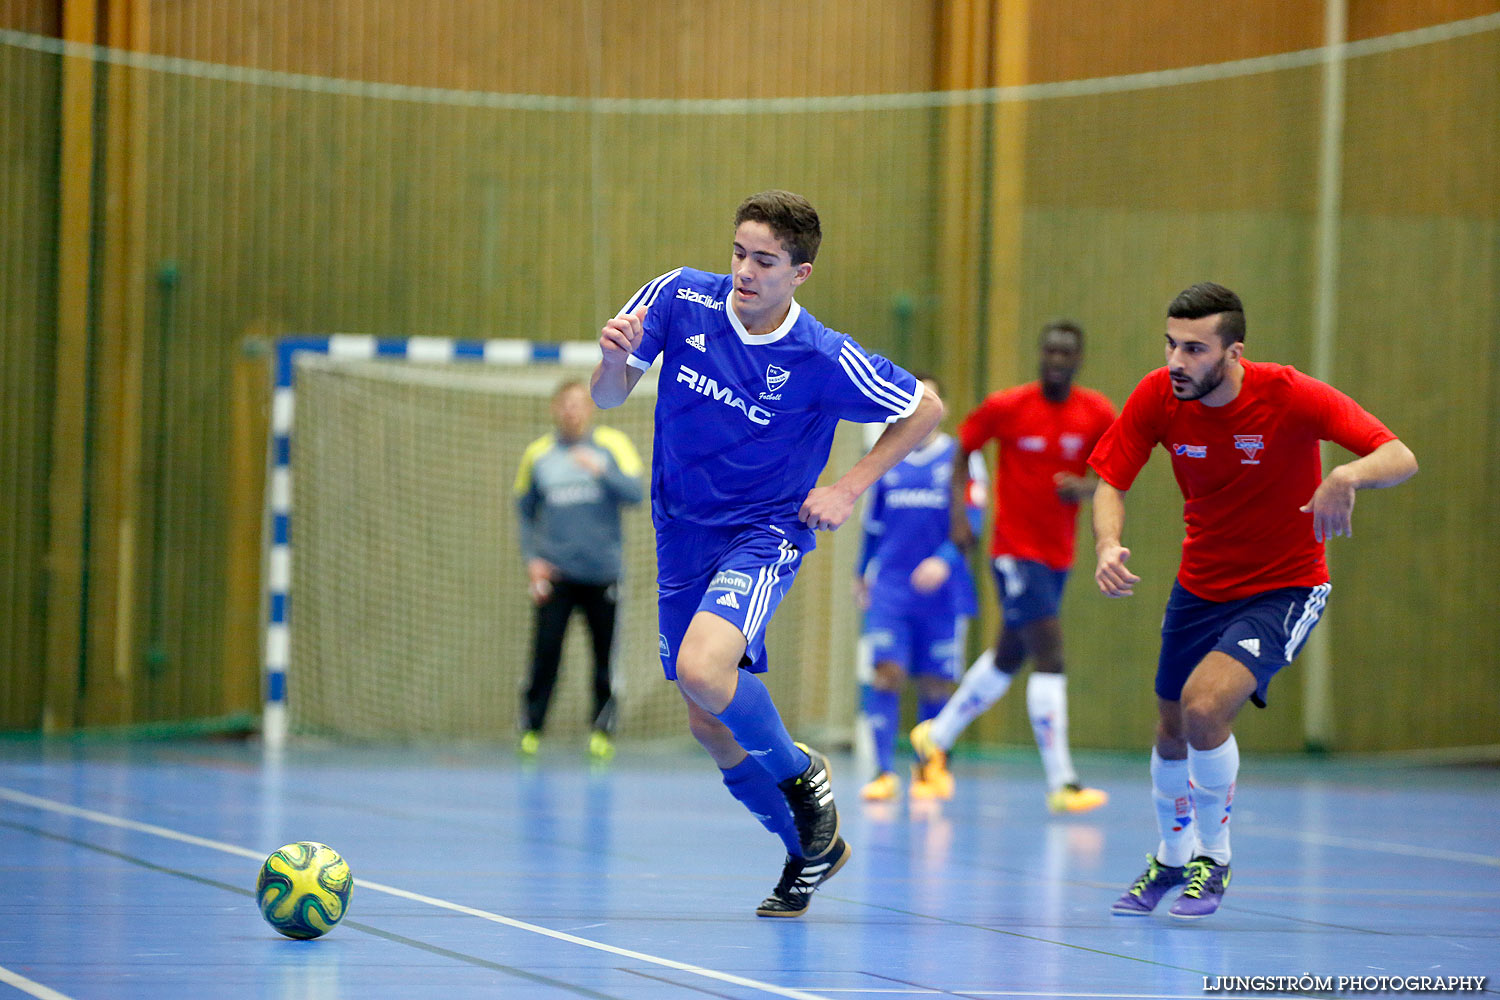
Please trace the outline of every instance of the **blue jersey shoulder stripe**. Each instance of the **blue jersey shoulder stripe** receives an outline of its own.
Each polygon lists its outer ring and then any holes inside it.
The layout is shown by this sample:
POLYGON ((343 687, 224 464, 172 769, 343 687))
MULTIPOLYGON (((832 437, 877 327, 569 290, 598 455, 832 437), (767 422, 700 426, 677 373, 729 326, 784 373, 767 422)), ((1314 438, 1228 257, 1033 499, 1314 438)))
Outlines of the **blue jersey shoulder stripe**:
POLYGON ((619 314, 623 316, 633 312, 644 303, 648 308, 653 305, 662 288, 671 283, 683 271, 680 267, 653 279, 645 285, 628 301, 619 314))
POLYGON ((879 375, 868 358, 845 341, 841 348, 839 363, 851 380, 866 396, 899 413, 909 413, 916 401, 914 396, 879 375))

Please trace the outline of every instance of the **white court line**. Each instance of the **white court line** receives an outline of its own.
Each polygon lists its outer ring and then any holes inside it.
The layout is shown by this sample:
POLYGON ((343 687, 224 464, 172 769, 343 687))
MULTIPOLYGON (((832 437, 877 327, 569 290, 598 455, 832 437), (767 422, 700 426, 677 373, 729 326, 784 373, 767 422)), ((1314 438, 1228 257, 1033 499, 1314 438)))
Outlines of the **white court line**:
POLYGON ((24 993, 42 1000, 72 1000, 69 997, 52 989, 0 966, 0 982, 14 987, 24 993))
POLYGON ((1246 827, 1235 831, 1237 835, 1288 840, 1305 843, 1436 860, 1460 862, 1500 868, 1500 856, 1400 844, 1305 831, 1278 831, 1246 827))
MULTIPOLYGON (((374 891, 489 921, 567 943, 729 984, 754 989, 789 1000, 829 1000, 825 996, 791 988, 786 988, 740 976, 606 944, 472 907, 362 879, 357 877, 354 883, 362 889, 374 891)), ((0 798, 25 806, 218 851, 262 862, 269 852, 259 852, 246 848, 39 797, 0 786, 0 798)), ((60 994, 48 992, 33 994, 46 1000, 70 1000, 60 994)))

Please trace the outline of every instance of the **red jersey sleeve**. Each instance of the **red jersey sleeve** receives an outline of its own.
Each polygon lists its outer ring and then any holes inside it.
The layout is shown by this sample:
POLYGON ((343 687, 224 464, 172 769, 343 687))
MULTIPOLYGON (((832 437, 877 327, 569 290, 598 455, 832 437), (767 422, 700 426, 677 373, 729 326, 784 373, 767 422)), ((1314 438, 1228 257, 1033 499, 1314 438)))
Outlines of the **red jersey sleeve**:
POLYGON ((1004 393, 996 392, 989 395, 963 420, 958 429, 958 438, 961 449, 970 452, 978 452, 991 440, 1001 436, 1006 408, 1006 398, 1004 393))
POLYGON ((1362 457, 1387 442, 1398 438, 1385 425, 1346 394, 1330 385, 1303 373, 1297 371, 1294 378, 1298 399, 1307 406, 1309 418, 1318 429, 1320 439, 1333 441, 1354 454, 1362 457))
POLYGON ((1162 383, 1166 376, 1165 369, 1159 369, 1145 377, 1130 394, 1120 416, 1105 431, 1090 455, 1089 464, 1105 482, 1122 491, 1128 491, 1140 471, 1148 461, 1153 448, 1160 440, 1162 422, 1166 414, 1161 401, 1162 383))

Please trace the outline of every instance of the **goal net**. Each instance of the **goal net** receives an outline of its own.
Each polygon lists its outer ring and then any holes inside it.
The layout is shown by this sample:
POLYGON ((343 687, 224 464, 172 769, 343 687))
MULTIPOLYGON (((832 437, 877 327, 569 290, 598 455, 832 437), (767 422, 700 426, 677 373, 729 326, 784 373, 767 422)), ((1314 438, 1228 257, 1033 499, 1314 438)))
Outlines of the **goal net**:
MULTIPOLYGON (((589 369, 554 363, 505 366, 299 355, 296 366, 292 496, 289 656, 286 673, 287 711, 292 732, 361 738, 511 740, 519 733, 521 693, 527 679, 533 623, 512 488, 523 449, 552 428, 549 399, 564 378, 587 379, 589 369)), ((848 595, 859 530, 853 523, 831 537, 824 534, 770 628, 771 686, 791 730, 801 738, 846 741, 852 731, 856 697, 852 666, 859 621, 848 595)), ((621 741, 684 738, 685 712, 675 686, 663 681, 657 650, 654 543, 648 501, 625 510, 624 557, 614 669, 621 741)), ((547 725, 549 743, 583 742, 592 718, 591 663, 585 622, 573 617, 547 725)), ((596 413, 596 424, 619 428, 634 441, 649 469, 655 382, 651 372, 622 407, 596 413)), ((829 468, 844 470, 862 453, 859 428, 843 426, 829 468)))

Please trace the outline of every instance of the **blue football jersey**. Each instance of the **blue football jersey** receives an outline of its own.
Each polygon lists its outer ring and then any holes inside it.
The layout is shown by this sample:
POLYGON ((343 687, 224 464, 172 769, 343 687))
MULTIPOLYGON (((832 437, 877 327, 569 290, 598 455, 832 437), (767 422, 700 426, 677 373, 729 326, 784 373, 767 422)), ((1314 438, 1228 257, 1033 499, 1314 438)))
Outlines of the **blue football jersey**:
POLYGON ((914 376, 882 357, 865 352, 852 338, 827 328, 793 301, 786 319, 774 332, 749 335, 731 306, 732 276, 679 268, 650 281, 623 307, 622 315, 647 304, 643 340, 628 362, 644 372, 659 358, 662 362, 655 410, 652 477, 653 519, 658 523, 680 519, 703 525, 772 525, 805 550, 814 548, 814 534, 798 521, 799 508, 826 465, 837 421, 890 422, 913 413, 923 390, 914 376))
MULTIPOLYGON (((949 559, 953 571, 945 585, 930 594, 918 594, 911 588, 910 575, 919 563, 938 552, 949 539, 951 479, 957 441, 944 433, 925 446, 915 450, 870 487, 864 520, 865 538, 859 569, 869 583, 871 607, 940 609, 971 616, 978 611, 972 578, 962 557, 949 559)), ((971 454, 969 473, 971 486, 967 500, 971 523, 977 525, 982 509, 985 473, 980 453, 971 454)))

